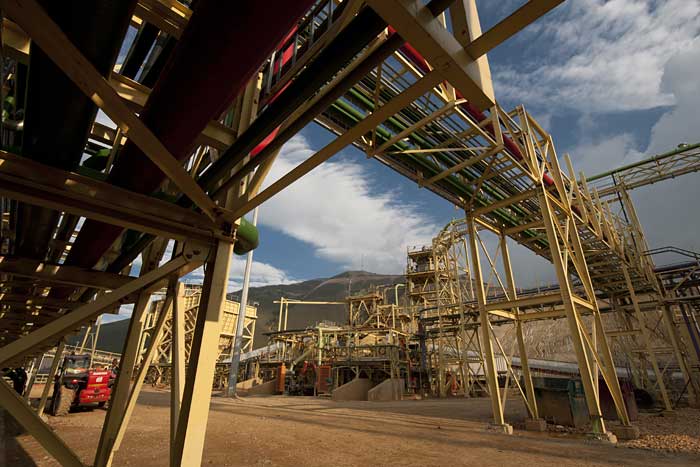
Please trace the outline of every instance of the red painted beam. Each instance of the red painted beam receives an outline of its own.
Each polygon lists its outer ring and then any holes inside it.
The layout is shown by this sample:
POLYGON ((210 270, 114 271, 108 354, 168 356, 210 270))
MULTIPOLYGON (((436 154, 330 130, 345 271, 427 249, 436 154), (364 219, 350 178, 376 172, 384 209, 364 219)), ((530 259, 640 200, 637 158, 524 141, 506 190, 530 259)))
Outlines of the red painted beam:
MULTIPOLYGON (((140 118, 163 143, 174 156, 183 161, 191 153, 195 140, 209 122, 219 117, 240 93, 275 47, 295 27, 298 20, 312 5, 313 0, 281 0, 269 2, 246 0, 221 2, 214 0, 201 0, 197 4, 182 36, 149 97, 140 118)), ((152 193, 163 183, 166 176, 130 141, 119 154, 108 180, 115 185, 141 193, 152 193)), ((65 263, 92 267, 122 232, 121 228, 88 219, 84 225, 65 263)))

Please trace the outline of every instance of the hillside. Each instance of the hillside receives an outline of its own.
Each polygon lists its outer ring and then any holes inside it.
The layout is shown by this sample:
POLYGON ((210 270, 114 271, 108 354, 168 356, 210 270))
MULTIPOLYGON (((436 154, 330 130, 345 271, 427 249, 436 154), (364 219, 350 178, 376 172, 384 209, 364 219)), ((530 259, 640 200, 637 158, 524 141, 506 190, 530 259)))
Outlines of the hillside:
MULTIPOLYGON (((272 303, 281 297, 311 301, 344 301, 349 289, 353 293, 358 293, 371 287, 404 282, 404 275, 384 275, 363 271, 348 271, 329 278, 320 278, 292 284, 251 287, 249 291, 249 303, 258 303, 258 319, 256 324, 255 347, 263 347, 267 342, 267 337, 262 333, 277 329, 279 305, 272 303)), ((340 305, 295 305, 290 306, 288 328, 293 329, 303 328, 323 320, 345 323, 347 319, 346 308, 340 305)), ((102 325, 101 328, 97 348, 104 351, 121 352, 127 331, 129 320, 125 319, 102 325)), ((79 345, 84 337, 82 333, 69 339, 70 345, 79 345)), ((240 291, 228 294, 228 299, 240 301, 240 291)))
MULTIPOLYGON (((399 275, 384 275, 363 271, 348 271, 329 278, 314 279, 297 283, 273 285, 261 287, 251 287, 249 293, 249 302, 258 304, 258 319, 256 325, 255 348, 263 347, 269 339, 263 333, 277 329, 279 306, 273 302, 282 297, 310 301, 344 301, 349 292, 356 294, 375 286, 403 283, 406 277, 399 275)), ((566 320, 561 320, 532 322, 523 326, 525 340, 530 358, 553 359, 565 361, 576 361, 566 320)), ((289 314, 288 329, 302 329, 324 320, 344 324, 347 319, 347 308, 342 305, 290 305, 289 314)), ((120 320, 102 326, 98 342, 98 349, 114 352, 120 352, 125 338, 129 320, 120 320)), ((513 354, 516 344, 513 326, 495 327, 507 354, 513 354)), ((229 299, 240 301, 240 291, 228 294, 229 299)), ((75 345, 81 343, 82 335, 73 337, 71 343, 75 345)))
MULTIPOLYGON (((255 347, 260 347, 266 344, 267 338, 263 333, 277 329, 279 306, 273 302, 281 297, 309 301, 344 301, 349 291, 355 294, 375 286, 402 283, 406 280, 403 275, 385 275, 362 271, 348 271, 329 278, 315 279, 288 285, 273 285, 261 287, 253 287, 249 289, 249 302, 258 304, 258 319, 256 324, 255 347)), ((312 325, 323 320, 333 321, 340 324, 347 322, 347 314, 346 307, 339 305, 290 305, 289 312, 288 329, 297 329, 312 325)), ((228 299, 240 301, 240 291, 228 295, 228 299)))
MULTIPOLYGON (((129 322, 128 318, 101 325, 97 345, 97 349, 110 352, 121 353, 123 344, 126 338, 129 322)), ((70 345, 80 345, 84 336, 84 330, 78 334, 67 338, 67 343, 70 345)))

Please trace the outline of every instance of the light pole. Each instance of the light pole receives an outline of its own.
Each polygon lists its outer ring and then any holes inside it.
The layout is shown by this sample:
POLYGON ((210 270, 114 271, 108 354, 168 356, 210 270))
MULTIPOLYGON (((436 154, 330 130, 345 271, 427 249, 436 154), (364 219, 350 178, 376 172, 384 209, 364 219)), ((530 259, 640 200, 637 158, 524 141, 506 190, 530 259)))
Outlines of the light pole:
MULTIPOLYGON (((236 331, 231 351, 231 359, 228 382, 228 397, 236 397, 236 389, 241 352, 242 342, 242 338, 244 327, 248 297, 248 292, 253 259, 253 250, 250 250, 247 255, 242 288, 241 298, 238 315, 236 331)), ((254 211, 252 222, 253 226, 257 226, 258 212, 257 206, 254 211)))

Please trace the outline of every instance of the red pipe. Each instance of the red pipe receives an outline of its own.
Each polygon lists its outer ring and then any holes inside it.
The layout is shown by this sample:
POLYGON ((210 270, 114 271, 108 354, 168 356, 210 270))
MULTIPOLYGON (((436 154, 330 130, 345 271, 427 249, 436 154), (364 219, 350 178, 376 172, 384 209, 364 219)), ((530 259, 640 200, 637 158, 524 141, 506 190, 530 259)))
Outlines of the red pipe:
MULTIPOLYGON (((418 51, 407 42, 399 49, 426 75, 430 70, 427 62, 418 51)), ((467 101, 460 106, 479 123, 483 121, 487 118, 483 112, 467 101)), ((509 152, 520 161, 524 159, 519 147, 507 136, 503 135, 504 145, 509 152)), ((546 186, 550 187, 554 185, 554 181, 548 173, 543 173, 543 181, 546 186)), ((496 135, 492 124, 488 124, 485 128, 492 136, 496 135)), ((460 99, 464 98, 460 91, 455 89, 456 98, 460 99)), ((576 214, 581 215, 580 209, 576 206, 572 206, 572 209, 576 214)), ((392 33, 397 32, 390 25, 388 30, 392 33)), ((604 234, 602 239, 607 240, 607 238, 604 234)))
MULTIPOLYGON (((209 122, 221 115, 259 69, 262 63, 296 25, 297 21, 313 5, 313 0, 290 0, 274 2, 274 14, 270 14, 270 4, 254 0, 219 2, 215 0, 201 0, 197 4, 186 28, 140 115, 141 119, 179 161, 183 161, 190 154, 197 137, 209 122)), ((134 144, 128 142, 117 159, 108 179, 114 185, 141 193, 152 193, 163 183, 165 176, 134 144)), ((92 268, 123 231, 120 227, 87 219, 65 263, 92 268)))
MULTIPOLYGON (((400 49, 403 54, 412 62, 426 75, 430 70, 427 62, 419 52, 412 46, 406 42, 400 49)), ((466 102, 459 106, 464 110, 479 123, 487 119, 487 116, 470 102, 466 102)), ((504 135, 503 138, 506 149, 517 159, 523 161, 523 156, 519 148, 508 136, 504 135)), ((543 176, 544 183, 548 186, 552 186, 554 182, 550 175, 546 173, 543 176)), ((485 129, 493 136, 495 136, 494 128, 492 124, 488 124, 485 129)), ((455 94, 458 99, 463 99, 464 97, 459 90, 455 89, 455 94)), ((394 28, 388 27, 391 33, 395 32, 394 28)))

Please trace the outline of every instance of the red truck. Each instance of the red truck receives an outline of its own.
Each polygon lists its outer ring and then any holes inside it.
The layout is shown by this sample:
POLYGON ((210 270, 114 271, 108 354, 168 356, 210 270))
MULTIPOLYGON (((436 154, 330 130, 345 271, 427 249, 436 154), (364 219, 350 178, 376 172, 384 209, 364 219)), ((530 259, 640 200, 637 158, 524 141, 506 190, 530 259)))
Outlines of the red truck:
POLYGON ((55 416, 66 415, 71 409, 79 407, 104 407, 110 399, 113 380, 113 373, 108 370, 95 370, 90 368, 90 355, 69 355, 65 358, 55 379, 52 403, 50 407, 50 413, 55 416))

